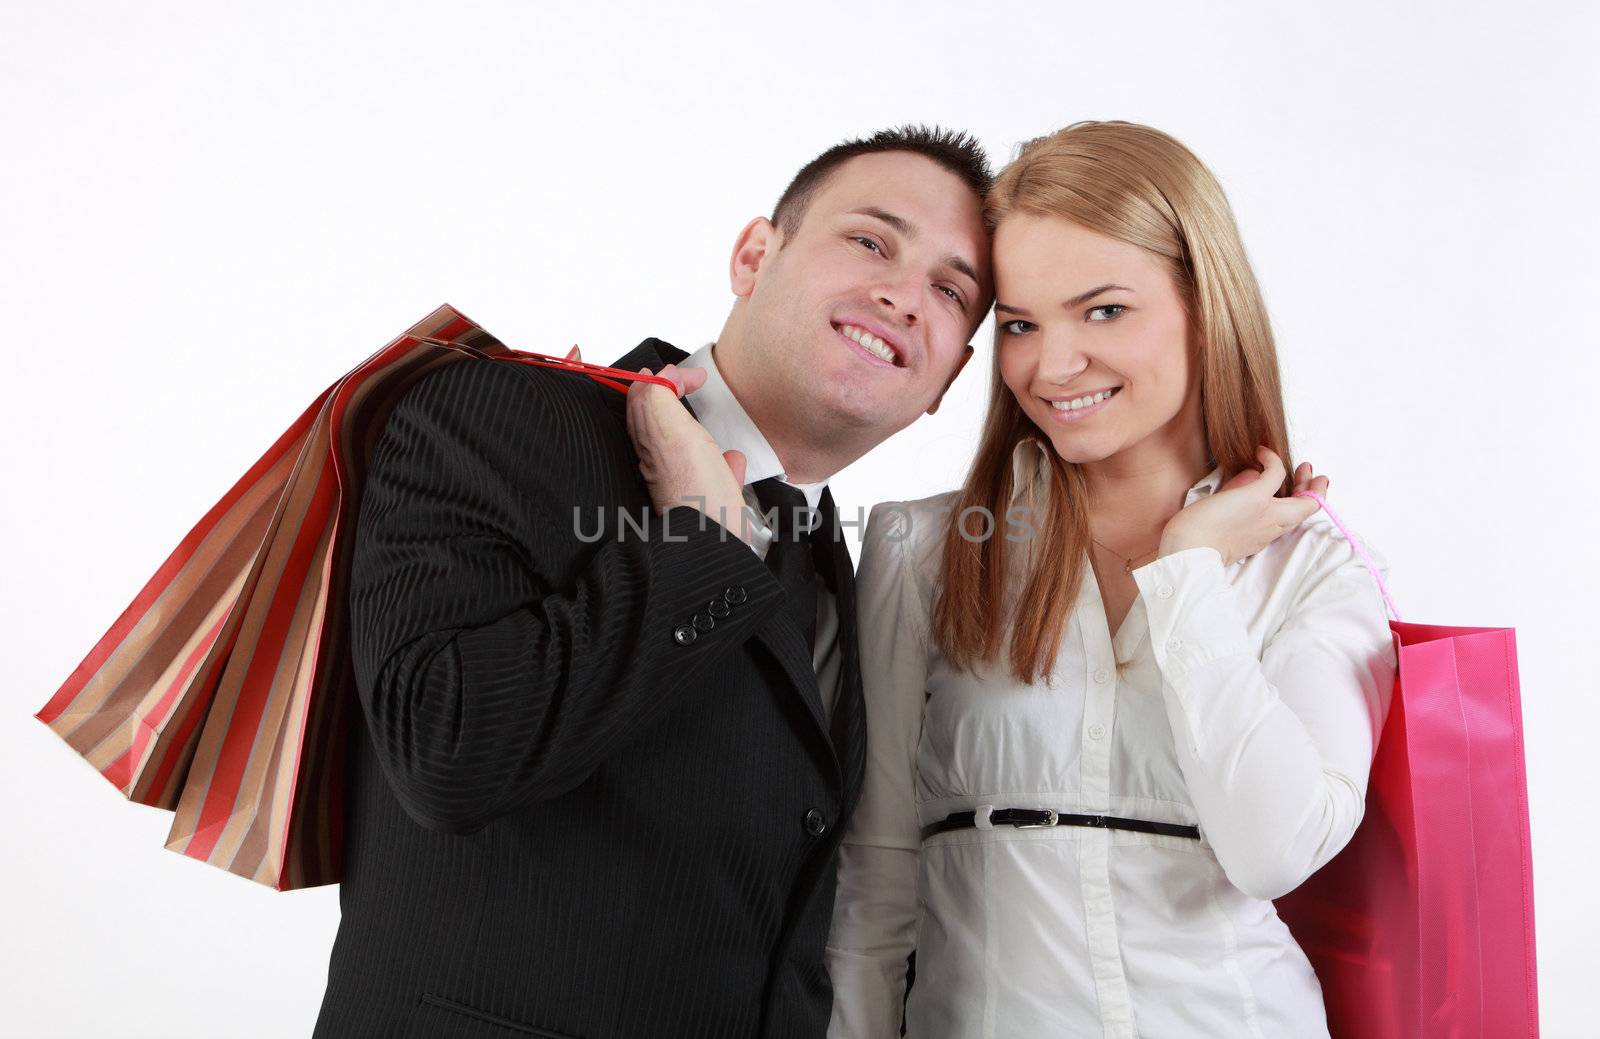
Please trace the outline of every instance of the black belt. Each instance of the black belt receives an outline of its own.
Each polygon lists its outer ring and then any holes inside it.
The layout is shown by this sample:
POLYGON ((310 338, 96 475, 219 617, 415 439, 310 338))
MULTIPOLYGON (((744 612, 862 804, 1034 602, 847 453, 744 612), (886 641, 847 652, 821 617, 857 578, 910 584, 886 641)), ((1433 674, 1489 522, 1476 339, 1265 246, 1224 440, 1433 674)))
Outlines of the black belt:
MULTIPOLYGON (((1195 826, 1130 819, 1108 816, 1058 813, 1052 810, 1037 810, 1008 808, 992 810, 989 821, 995 825, 1009 825, 1019 828, 1043 828, 1064 825, 1126 830, 1167 836, 1200 839, 1199 829, 1195 826)), ((944 820, 926 826, 921 833, 923 841, 941 832, 976 827, 976 814, 973 810, 949 814, 944 820)))

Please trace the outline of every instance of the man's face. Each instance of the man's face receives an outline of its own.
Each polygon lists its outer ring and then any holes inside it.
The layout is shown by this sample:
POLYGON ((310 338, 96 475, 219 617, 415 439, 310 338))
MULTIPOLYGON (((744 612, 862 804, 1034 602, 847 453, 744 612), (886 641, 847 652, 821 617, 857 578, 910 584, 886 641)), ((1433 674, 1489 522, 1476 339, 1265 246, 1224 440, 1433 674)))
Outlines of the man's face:
POLYGON ((779 396, 791 422, 803 420, 810 429, 848 431, 852 437, 886 438, 935 406, 969 354, 968 339, 985 313, 990 293, 989 245, 977 196, 962 180, 933 161, 915 153, 891 152, 857 156, 836 169, 812 200, 794 234, 785 240, 763 220, 748 226, 733 256, 733 288, 743 301, 749 367, 757 368, 769 409, 779 396))

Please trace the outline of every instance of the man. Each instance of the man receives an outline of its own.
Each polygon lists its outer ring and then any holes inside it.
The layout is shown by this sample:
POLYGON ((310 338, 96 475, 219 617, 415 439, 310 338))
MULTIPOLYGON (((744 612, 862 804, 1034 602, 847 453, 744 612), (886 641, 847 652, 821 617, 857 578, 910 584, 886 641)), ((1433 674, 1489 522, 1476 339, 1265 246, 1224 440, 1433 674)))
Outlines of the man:
POLYGON ((858 796, 865 744, 851 568, 826 479, 937 404, 965 361, 992 294, 980 200, 990 178, 983 154, 967 136, 909 127, 834 147, 800 171, 769 219, 754 219, 737 238, 729 271, 736 302, 719 338, 692 356, 649 338, 614 366, 665 374, 687 398, 641 383, 625 397, 578 374, 491 360, 461 360, 425 377, 398 402, 374 451, 351 562, 351 637, 362 716, 352 738, 340 924, 318 1036, 823 1036, 832 998, 822 959, 832 909, 836 844, 858 796))

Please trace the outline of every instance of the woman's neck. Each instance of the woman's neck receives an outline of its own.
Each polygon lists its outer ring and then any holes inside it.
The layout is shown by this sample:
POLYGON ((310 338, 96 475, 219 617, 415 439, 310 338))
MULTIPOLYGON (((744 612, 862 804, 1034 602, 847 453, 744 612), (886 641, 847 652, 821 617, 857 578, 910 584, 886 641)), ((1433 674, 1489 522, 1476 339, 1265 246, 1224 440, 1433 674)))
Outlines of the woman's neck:
POLYGON ((1183 507, 1188 490, 1214 468, 1202 433, 1195 431, 1183 438, 1168 438, 1159 433, 1109 458, 1081 466, 1087 485, 1090 523, 1096 532, 1112 532, 1140 544, 1116 546, 1131 550, 1159 536, 1169 519, 1183 507))

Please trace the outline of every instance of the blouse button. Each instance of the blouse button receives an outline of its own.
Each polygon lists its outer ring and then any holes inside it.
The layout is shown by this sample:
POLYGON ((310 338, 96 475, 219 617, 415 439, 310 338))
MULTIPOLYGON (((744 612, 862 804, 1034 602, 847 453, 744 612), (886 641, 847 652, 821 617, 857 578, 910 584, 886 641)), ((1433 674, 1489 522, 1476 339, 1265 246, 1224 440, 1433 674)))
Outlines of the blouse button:
POLYGON ((1172 586, 1168 585, 1162 585, 1157 588, 1157 596, 1162 599, 1170 599, 1174 594, 1174 590, 1172 586))
POLYGON ((1108 681, 1109 672, 1104 668, 1096 670, 1093 674, 1093 678, 1096 683, 1103 684, 1108 681))
POLYGON ((1099 723, 1095 723, 1089 727, 1088 733, 1091 739, 1096 740, 1102 739, 1106 733, 1106 729, 1104 725, 1099 723))
POLYGON ((1181 639, 1174 638, 1168 641, 1166 647, 1170 652, 1176 652, 1182 649, 1183 643, 1181 639))

